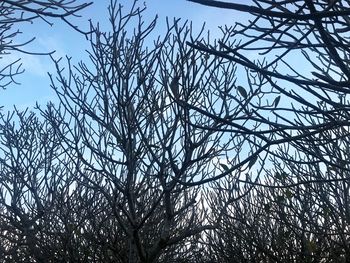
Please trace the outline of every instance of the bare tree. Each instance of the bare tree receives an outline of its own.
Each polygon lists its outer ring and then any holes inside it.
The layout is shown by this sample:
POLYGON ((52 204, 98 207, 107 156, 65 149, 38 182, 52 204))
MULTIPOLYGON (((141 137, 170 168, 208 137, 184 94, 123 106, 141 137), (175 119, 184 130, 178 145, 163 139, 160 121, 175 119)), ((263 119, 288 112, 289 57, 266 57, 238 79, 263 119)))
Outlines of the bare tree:
MULTIPOLYGON (((219 227, 220 231, 210 233, 208 243, 212 245, 214 259, 219 261, 234 258, 239 262, 349 262, 349 232, 347 219, 349 171, 348 141, 349 133, 348 95, 349 91, 349 42, 346 36, 349 31, 348 17, 350 10, 349 1, 255 1, 240 3, 232 3, 219 1, 189 0, 201 4, 243 12, 252 18, 248 24, 237 23, 231 30, 231 45, 221 42, 218 48, 198 44, 194 41, 187 42, 193 48, 236 63, 239 72, 246 72, 246 79, 237 90, 245 99, 247 112, 251 113, 243 124, 234 119, 230 126, 243 135, 247 127, 259 127, 250 131, 256 152, 246 159, 258 164, 248 169, 244 166, 240 169, 234 162, 223 167, 224 173, 212 179, 217 191, 208 193, 214 209, 222 222, 219 227), (237 176, 233 179, 227 175, 241 173, 242 168, 248 176, 243 180, 237 176), (259 162, 255 162, 257 154, 259 162)), ((199 113, 223 123, 230 122, 224 116, 216 115, 204 108, 197 108, 187 102, 178 100, 178 104, 195 110, 199 113)), ((232 130, 228 129, 226 133, 231 134, 232 130)))
MULTIPOLYGON (((241 85, 237 89, 245 98, 247 116, 240 118, 247 120, 243 125, 235 119, 229 120, 222 115, 215 115, 203 108, 197 109, 188 103, 179 101, 186 107, 190 107, 205 115, 223 123, 231 122, 231 128, 226 131, 231 134, 233 128, 242 134, 248 133, 245 129, 252 127, 260 127, 250 131, 256 148, 255 154, 250 155, 250 160, 259 155, 260 162, 268 155, 273 155, 277 145, 283 145, 291 152, 295 151, 314 156, 325 165, 341 168, 337 163, 324 158, 321 154, 306 146, 311 136, 342 127, 347 130, 349 125, 348 102, 349 84, 348 80, 349 74, 347 63, 349 55, 349 42, 346 36, 348 29, 348 16, 350 12, 349 1, 252 1, 252 6, 247 2, 241 4, 218 1, 192 0, 190 1, 220 8, 225 8, 243 12, 251 16, 251 22, 245 25, 238 22, 234 27, 230 28, 231 46, 221 42, 218 48, 197 44, 193 41, 187 44, 210 55, 217 56, 236 63, 239 72, 246 72, 245 80, 241 79, 241 85)), ((223 176, 235 170, 237 166, 232 166, 223 176)), ((226 96, 230 96, 233 92, 229 92, 226 96)))
MULTIPOLYGON (((20 112, 16 111, 6 116, 2 116, 0 128, 1 139, 0 164, 1 169, 0 178, 0 208, 2 212, 0 216, 0 255, 3 262, 84 262, 91 261, 108 262, 112 261, 108 250, 114 243, 109 237, 113 224, 110 219, 110 215, 103 198, 94 191, 81 185, 77 184, 77 178, 81 172, 80 166, 70 161, 71 152, 67 152, 63 147, 62 134, 56 133, 56 127, 59 123, 48 122, 33 112, 20 112)), ((60 120, 50 105, 45 111, 45 115, 60 120)), ((123 247, 114 247, 118 252, 123 251, 123 247)))
MULTIPOLYGON (((104 241, 110 252, 110 261, 131 262, 199 262, 201 248, 196 243, 204 230, 214 228, 214 224, 209 223, 201 185, 216 174, 218 162, 222 155, 233 152, 234 143, 242 143, 243 138, 224 138, 221 130, 225 125, 204 116, 198 116, 194 111, 178 106, 173 102, 179 99, 206 106, 222 113, 233 114, 240 111, 241 103, 229 98, 232 108, 219 105, 220 94, 208 94, 204 100, 201 93, 206 91, 205 86, 231 88, 234 81, 234 64, 220 59, 211 59, 185 45, 186 39, 210 43, 209 37, 202 34, 195 35, 190 25, 168 22, 165 35, 150 44, 150 37, 156 25, 156 19, 148 25, 144 25, 141 15, 143 11, 135 2, 129 13, 123 14, 122 8, 112 1, 109 9, 111 32, 101 32, 98 27, 92 27, 90 62, 72 66, 68 57, 66 70, 61 69, 61 60, 56 61, 57 77, 51 76, 52 84, 61 102, 54 118, 45 115, 46 119, 54 123, 60 122, 56 132, 61 132, 64 147, 73 154, 69 160, 79 166, 80 173, 76 177, 77 185, 95 194, 93 201, 104 205, 101 225, 111 222, 111 228, 95 238, 99 244, 104 241), (196 183, 189 187, 181 182, 196 183)), ((92 212, 83 222, 96 226, 98 221, 92 212)), ((223 34, 222 42, 228 35, 223 34)))
POLYGON ((221 28, 222 38, 211 42, 209 34, 192 32, 191 24, 167 21, 164 36, 154 39, 157 18, 146 25, 142 19, 143 9, 135 2, 127 13, 113 0, 109 8, 110 28, 106 33, 93 24, 88 35, 91 46, 88 61, 73 65, 70 58, 55 60, 57 72, 50 75, 52 86, 61 103, 39 108, 37 113, 17 112, 1 116, 0 129, 0 232, 0 252, 6 262, 180 262, 323 262, 349 261, 349 142, 347 86, 347 43, 346 32, 348 5, 340 1, 324 3, 320 1, 253 1, 257 6, 210 1, 192 0, 250 13, 255 19, 249 24, 221 28), (300 73, 293 63, 294 54, 301 54, 307 66, 300 73), (258 51, 266 59, 260 61, 258 51))
MULTIPOLYGON (((55 225, 53 218, 56 212, 55 197, 61 194, 60 190, 65 183, 67 176, 60 165, 59 158, 61 154, 59 137, 55 134, 54 129, 46 123, 41 123, 38 117, 33 113, 19 112, 17 111, 1 117, 0 134, 1 134, 0 161, 1 172, 0 177, 0 208, 2 212, 0 216, 1 233, 0 240, 0 252, 3 262, 43 262, 51 257, 54 250, 49 246, 50 240, 45 236, 46 243, 41 241, 43 230, 55 225)), ((64 192, 68 189, 64 187, 64 192)))
MULTIPOLYGON (((213 261, 226 262, 233 260, 240 262, 349 262, 350 233, 349 224, 349 171, 340 168, 326 167, 320 163, 316 157, 302 155, 290 155, 286 149, 281 147, 278 151, 285 157, 283 161, 279 158, 271 158, 275 168, 265 169, 264 173, 268 174, 269 180, 256 182, 254 188, 246 195, 241 198, 229 203, 230 193, 234 192, 236 197, 245 189, 233 188, 233 182, 216 183, 217 192, 209 201, 210 205, 217 214, 221 213, 221 223, 216 230, 210 232, 204 242, 208 245, 209 254, 213 261)), ((341 128, 322 133, 322 140, 333 143, 319 143, 318 135, 311 138, 308 146, 314 150, 323 153, 324 158, 331 159, 343 166, 349 155, 349 136, 346 131, 341 128), (337 140, 332 139, 337 136, 337 140)))

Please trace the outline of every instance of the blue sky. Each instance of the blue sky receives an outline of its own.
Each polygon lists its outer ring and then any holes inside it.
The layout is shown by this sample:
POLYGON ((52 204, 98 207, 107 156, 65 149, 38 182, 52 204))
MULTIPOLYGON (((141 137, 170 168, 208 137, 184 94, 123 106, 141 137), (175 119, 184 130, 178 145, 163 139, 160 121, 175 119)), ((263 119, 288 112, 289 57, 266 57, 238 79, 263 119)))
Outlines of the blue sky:
MULTIPOLYGON (((21 57, 25 72, 15 79, 22 84, 20 85, 11 84, 6 90, 0 90, 0 106, 4 106, 3 112, 13 109, 14 104, 20 109, 32 108, 37 102, 42 105, 46 104, 49 100, 55 100, 55 95, 50 86, 49 78, 47 72, 54 72, 53 62, 46 56, 37 56, 25 55, 18 53, 14 53, 4 57, 0 62, 0 66, 5 63, 13 61, 21 57)), ((139 1, 139 5, 145 3, 147 7, 144 17, 145 21, 150 21, 157 13, 159 17, 157 33, 162 34, 161 29, 165 22, 166 17, 193 21, 194 28, 199 30, 204 22, 205 22, 213 37, 219 34, 218 26, 226 24, 233 25, 235 21, 245 19, 241 15, 229 10, 213 8, 203 6, 183 0, 147 0, 143 1, 139 1)), ((16 44, 28 40, 33 36, 37 37, 33 43, 25 47, 27 51, 39 52, 56 50, 55 56, 56 58, 68 56, 72 56, 75 63, 81 60, 87 60, 85 50, 89 48, 89 44, 84 37, 62 22, 58 20, 51 20, 55 25, 51 27, 42 21, 36 20, 33 25, 25 24, 21 24, 19 28, 23 33, 15 39, 16 44)), ((110 1, 108 0, 95 0, 93 5, 78 13, 83 17, 70 20, 84 30, 88 30, 89 26, 88 18, 91 18, 94 23, 99 22, 105 24, 108 16, 107 7, 110 1)), ((125 13, 132 0, 119 0, 119 3, 125 6, 125 13)))

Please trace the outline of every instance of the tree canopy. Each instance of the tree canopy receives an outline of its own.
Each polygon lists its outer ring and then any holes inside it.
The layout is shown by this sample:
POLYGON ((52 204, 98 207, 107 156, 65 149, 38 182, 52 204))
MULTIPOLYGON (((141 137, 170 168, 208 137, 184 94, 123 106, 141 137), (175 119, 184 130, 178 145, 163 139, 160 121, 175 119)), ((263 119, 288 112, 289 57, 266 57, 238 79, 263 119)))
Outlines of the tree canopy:
MULTIPOLYGON (((165 20, 167 31, 156 39, 151 39, 158 23, 157 18, 146 24, 142 16, 146 8, 136 0, 126 15, 122 6, 112 0, 107 11, 110 24, 106 32, 92 23, 89 32, 82 32, 67 19, 90 4, 78 4, 74 1, 3 1, 0 18, 3 23, 1 57, 8 51, 21 49, 10 42, 17 32, 9 34, 13 25, 23 20, 60 18, 79 34, 85 34, 90 45, 85 61, 74 65, 71 58, 51 59, 57 70, 49 73, 50 81, 59 101, 24 111, 0 112, 0 256, 4 262, 312 262, 350 262, 349 127, 348 93, 350 72, 348 67, 350 6, 348 1, 296 0, 270 1, 258 0, 242 3, 200 0, 189 0, 194 3, 244 12, 251 18, 247 24, 236 21, 220 28, 221 37, 214 39, 204 30, 195 33, 190 22, 165 20)), ((2 87, 11 86, 20 69, 11 64, 2 70, 2 87)))

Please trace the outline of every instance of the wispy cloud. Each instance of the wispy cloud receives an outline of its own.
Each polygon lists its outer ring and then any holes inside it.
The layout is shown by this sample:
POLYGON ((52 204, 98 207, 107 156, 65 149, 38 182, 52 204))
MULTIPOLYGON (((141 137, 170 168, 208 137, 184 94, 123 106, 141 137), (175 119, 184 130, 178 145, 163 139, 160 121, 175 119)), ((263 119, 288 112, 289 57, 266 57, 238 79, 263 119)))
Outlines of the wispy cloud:
MULTIPOLYGON (((26 72, 26 74, 31 74, 40 77, 46 76, 47 72, 54 69, 52 62, 48 55, 31 55, 16 51, 14 51, 7 55, 4 55, 0 61, 0 68, 3 68, 12 63, 20 59, 18 63, 22 63, 22 67, 26 72)), ((48 53, 54 51, 56 52, 52 55, 56 58, 63 57, 65 54, 63 47, 56 38, 49 36, 51 37, 41 37, 37 39, 29 45, 24 47, 24 50, 33 52, 48 53)))

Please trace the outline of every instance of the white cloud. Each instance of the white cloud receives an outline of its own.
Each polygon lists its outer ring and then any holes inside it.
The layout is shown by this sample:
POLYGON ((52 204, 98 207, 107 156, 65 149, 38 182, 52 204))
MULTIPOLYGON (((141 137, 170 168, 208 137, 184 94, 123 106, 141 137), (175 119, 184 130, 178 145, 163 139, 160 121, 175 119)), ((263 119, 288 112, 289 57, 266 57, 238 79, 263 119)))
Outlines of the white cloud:
MULTIPOLYGON (((45 55, 32 55, 14 51, 9 54, 3 56, 0 60, 0 69, 2 69, 10 64, 20 59, 18 63, 22 63, 22 69, 26 70, 26 74, 31 74, 39 77, 43 77, 47 76, 47 72, 54 70, 53 64, 49 56, 45 55)), ((31 44, 22 48, 26 51, 37 52, 43 53, 55 51, 54 58, 59 58, 64 56, 65 54, 64 50, 56 38, 52 37, 40 37, 32 42, 31 44)))
POLYGON ((63 47, 63 43, 60 43, 59 39, 61 39, 59 37, 55 36, 52 36, 48 37, 41 37, 37 39, 37 42, 42 50, 46 50, 44 51, 49 52, 55 51, 54 56, 56 58, 64 57, 66 53, 63 47))

